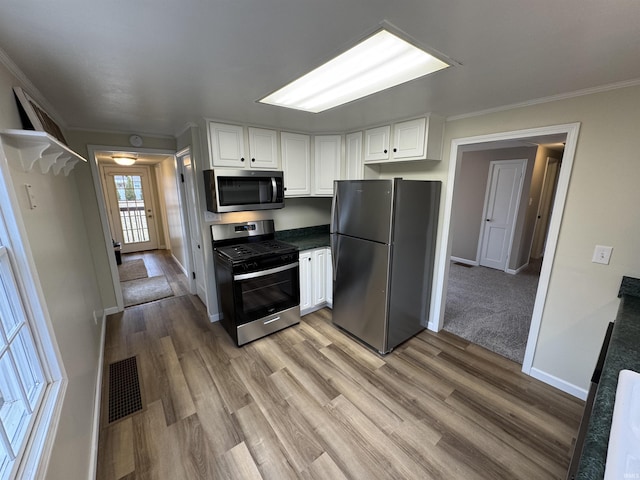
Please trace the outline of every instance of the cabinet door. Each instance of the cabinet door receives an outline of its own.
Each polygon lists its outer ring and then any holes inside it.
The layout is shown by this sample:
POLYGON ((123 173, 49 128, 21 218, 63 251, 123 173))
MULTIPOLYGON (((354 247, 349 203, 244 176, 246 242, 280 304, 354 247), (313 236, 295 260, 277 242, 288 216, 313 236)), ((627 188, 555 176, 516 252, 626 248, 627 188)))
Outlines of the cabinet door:
POLYGON ((333 267, 331 249, 327 247, 326 251, 326 255, 327 259, 326 264, 326 301, 328 306, 332 308, 333 294, 333 267))
POLYGON ((425 158, 425 148, 426 118, 421 118, 414 120, 398 123, 394 125, 394 137, 392 159, 425 158))
POLYGON ((211 162, 211 167, 224 167, 245 168, 244 140, 243 126, 231 125, 209 122, 209 139, 211 162))
POLYGON ((250 127, 248 128, 249 138, 249 145, 250 159, 249 164, 250 168, 261 169, 278 169, 278 163, 277 132, 273 130, 269 130, 250 127))
POLYGON ((285 197, 311 195, 310 168, 310 137, 306 135, 282 132, 281 137, 282 163, 282 168, 284 172, 285 192, 285 197))
POLYGON ((345 148, 345 156, 346 170, 344 179, 349 180, 355 180, 364 179, 362 157, 363 132, 357 132, 346 135, 345 148))
POLYGON ((326 248, 322 248, 313 251, 312 270, 313 294, 313 306, 317 306, 326 303, 326 248))
POLYGON ((313 194, 320 196, 333 196, 333 181, 340 178, 341 154, 341 135, 326 135, 324 136, 314 136, 315 146, 315 156, 314 160, 315 166, 314 171, 313 194))
POLYGON ((376 128, 365 130, 365 143, 364 162, 386 160, 389 158, 389 147, 390 125, 376 128))
POLYGON ((300 288, 300 308, 301 312, 305 312, 312 307, 313 292, 312 287, 313 283, 312 278, 312 256, 311 252, 304 252, 299 254, 300 288))

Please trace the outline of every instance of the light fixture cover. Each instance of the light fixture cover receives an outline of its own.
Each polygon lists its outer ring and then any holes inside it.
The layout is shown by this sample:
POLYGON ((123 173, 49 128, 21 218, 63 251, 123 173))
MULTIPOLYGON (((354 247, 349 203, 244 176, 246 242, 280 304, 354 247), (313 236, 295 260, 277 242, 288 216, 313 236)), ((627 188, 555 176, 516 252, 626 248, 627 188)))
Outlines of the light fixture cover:
POLYGON ((132 157, 127 157, 121 156, 123 157, 112 157, 115 162, 120 165, 125 166, 130 166, 132 165, 136 162, 136 158, 132 157))
POLYGON ((263 98, 259 102, 316 113, 344 104, 451 66, 450 65, 384 29, 382 29, 350 49, 275 92, 263 98))

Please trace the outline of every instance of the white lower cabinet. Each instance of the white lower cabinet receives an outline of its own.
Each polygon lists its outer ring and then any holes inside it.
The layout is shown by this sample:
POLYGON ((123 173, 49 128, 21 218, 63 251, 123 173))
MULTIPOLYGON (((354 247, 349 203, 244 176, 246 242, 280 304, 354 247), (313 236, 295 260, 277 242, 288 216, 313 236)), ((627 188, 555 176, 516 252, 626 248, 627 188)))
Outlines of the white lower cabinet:
POLYGON ((330 249, 326 247, 300 252, 299 256, 300 272, 300 305, 301 315, 305 315, 328 305, 331 306, 332 296, 332 285, 329 287, 332 276, 330 266, 330 249))

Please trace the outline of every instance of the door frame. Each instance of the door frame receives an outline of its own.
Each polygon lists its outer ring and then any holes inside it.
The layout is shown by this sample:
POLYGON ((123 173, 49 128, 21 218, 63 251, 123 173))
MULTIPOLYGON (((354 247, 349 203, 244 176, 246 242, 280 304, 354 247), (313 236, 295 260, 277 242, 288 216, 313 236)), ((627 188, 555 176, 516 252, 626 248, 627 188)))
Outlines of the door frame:
MULTIPOLYGON (((197 286, 196 279, 193 278, 193 272, 195 272, 195 258, 192 245, 193 241, 191 234, 191 218, 188 212, 189 207, 188 196, 186 189, 186 183, 183 179, 184 173, 184 157, 190 156, 192 162, 194 161, 190 146, 175 153, 177 174, 176 179, 179 196, 182 217, 183 233, 187 247, 186 257, 187 263, 186 267, 188 274, 189 290, 191 294, 197 294, 197 286)), ((199 223, 196 227, 200 229, 199 223)), ((197 221, 197 214, 195 218, 197 221)))
POLYGON ((533 239, 529 255, 531 257, 537 259, 543 256, 549 224, 550 214, 553 210, 553 206, 556 192, 559 173, 562 163, 562 159, 550 156, 547 156, 543 178, 538 209, 536 213, 536 222, 533 234, 533 239), (551 199, 546 211, 547 220, 545 225, 542 225, 540 221, 541 213, 545 207, 543 201, 546 193, 550 187, 550 180, 553 180, 552 190, 550 191, 551 199), (550 178, 549 166, 555 163, 559 164, 553 179, 550 178), (534 247, 541 247, 541 252, 534 252, 534 247), (541 236, 540 240, 537 239, 541 236))
POLYGON ((117 266, 112 243, 107 211, 104 198, 105 193, 102 187, 102 183, 100 177, 100 169, 98 164, 97 153, 104 151, 127 153, 154 154, 163 155, 175 155, 175 150, 156 149, 129 147, 101 145, 87 145, 88 157, 88 163, 90 167, 97 201, 100 221, 102 229, 104 244, 110 270, 116 305, 105 309, 106 315, 124 311, 124 304, 117 266))
POLYGON ((526 173, 527 163, 527 158, 523 159, 503 160, 491 160, 489 169, 484 202, 480 233, 477 252, 476 256, 478 265, 482 265, 482 252, 485 240, 484 236, 486 225, 486 220, 488 213, 490 194, 495 166, 499 164, 512 164, 519 163, 522 167, 522 171, 519 180, 518 191, 515 202, 514 209, 514 214, 509 235, 505 264, 503 271, 507 272, 509 269, 509 262, 511 255, 515 233, 515 226, 519 217, 518 212, 520 205, 526 173))
POLYGON ((532 370, 534 355, 541 326, 542 316, 557 245, 579 133, 580 122, 557 125, 452 139, 449 161, 449 168, 445 190, 445 199, 442 232, 437 256, 438 260, 431 306, 431 313, 428 328, 433 331, 441 331, 444 321, 444 316, 452 242, 451 221, 454 189, 464 146, 488 142, 515 140, 522 140, 532 137, 557 134, 566 134, 566 143, 558 180, 556 195, 553 204, 553 210, 549 225, 547 243, 543 260, 522 369, 523 373, 530 375, 532 370))

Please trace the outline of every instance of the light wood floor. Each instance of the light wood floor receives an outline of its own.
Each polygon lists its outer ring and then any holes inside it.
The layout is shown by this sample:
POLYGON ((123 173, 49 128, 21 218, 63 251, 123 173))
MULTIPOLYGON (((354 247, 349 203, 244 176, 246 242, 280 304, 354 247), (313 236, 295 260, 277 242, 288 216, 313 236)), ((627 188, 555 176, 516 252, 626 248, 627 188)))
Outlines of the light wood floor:
POLYGON ((126 262, 137 259, 143 259, 149 277, 153 277, 162 275, 166 276, 175 296, 185 295, 189 293, 188 283, 187 279, 182 271, 173 259, 169 250, 153 250, 140 252, 123 254, 121 259, 126 262))
POLYGON ((107 384, 104 382, 97 479, 368 479, 541 479, 564 478, 584 403, 520 373, 519 365, 447 333, 422 332, 383 358, 370 351, 333 326, 328 308, 303 317, 302 323, 237 349, 219 323, 210 324, 203 305, 195 296, 183 295, 128 309, 108 318, 105 354, 105 378, 110 363, 136 354, 142 383, 144 410, 110 425, 106 423, 107 384))

